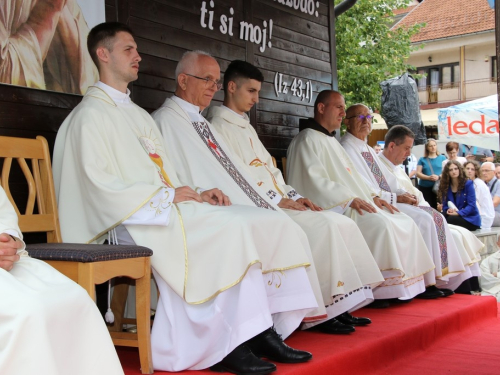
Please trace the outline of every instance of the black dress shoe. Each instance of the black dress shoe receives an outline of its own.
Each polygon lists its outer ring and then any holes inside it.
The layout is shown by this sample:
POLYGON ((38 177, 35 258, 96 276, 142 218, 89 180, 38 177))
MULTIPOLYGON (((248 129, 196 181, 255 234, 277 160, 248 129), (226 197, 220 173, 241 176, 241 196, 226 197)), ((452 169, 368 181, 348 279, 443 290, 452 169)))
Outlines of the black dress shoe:
POLYGON ((345 324, 341 322, 335 318, 333 318, 325 322, 317 325, 312 328, 323 333, 332 334, 348 334, 352 332, 355 332, 355 328, 351 325, 345 324))
POLYGON ((371 320, 369 318, 363 317, 355 317, 350 314, 346 312, 336 317, 337 320, 342 323, 347 325, 354 326, 365 326, 369 324, 371 324, 371 320))
POLYGON ((381 300, 374 300, 374 301, 365 307, 370 308, 380 309, 387 308, 390 306, 390 302, 388 300, 384 299, 379 299, 381 300))
POLYGON ((237 347, 220 362, 210 367, 210 370, 217 372, 227 372, 239 375, 264 375, 276 371, 276 367, 273 363, 267 362, 256 357, 245 344, 242 344, 237 347))
POLYGON ((294 349, 285 344, 280 335, 275 330, 273 326, 253 338, 248 340, 246 344, 255 355, 260 358, 264 357, 272 361, 284 363, 299 363, 308 361, 312 358, 312 354, 308 352, 294 349))
POLYGON ((447 297, 455 294, 453 290, 449 289, 440 288, 439 290, 445 295, 442 297, 447 297))
POLYGON ((435 299, 440 297, 444 297, 444 293, 440 291, 437 287, 433 286, 429 286, 431 287, 426 287, 426 290, 422 293, 418 294, 415 298, 422 299, 435 299))

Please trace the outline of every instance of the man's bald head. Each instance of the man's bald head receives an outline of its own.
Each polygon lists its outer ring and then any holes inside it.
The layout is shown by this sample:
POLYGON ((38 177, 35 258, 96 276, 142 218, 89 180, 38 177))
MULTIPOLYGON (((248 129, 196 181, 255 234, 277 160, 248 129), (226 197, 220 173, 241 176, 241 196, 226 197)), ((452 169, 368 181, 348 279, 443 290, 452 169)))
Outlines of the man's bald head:
POLYGON ((178 64, 175 71, 177 83, 175 94, 182 99, 197 106, 202 110, 209 105, 216 91, 220 90, 220 68, 217 62, 209 53, 202 51, 189 51, 184 54, 178 64))
POLYGON ((330 132, 332 132, 340 128, 342 120, 345 115, 345 102, 343 96, 338 91, 332 90, 322 90, 317 97, 314 106, 314 119, 322 126, 330 132))

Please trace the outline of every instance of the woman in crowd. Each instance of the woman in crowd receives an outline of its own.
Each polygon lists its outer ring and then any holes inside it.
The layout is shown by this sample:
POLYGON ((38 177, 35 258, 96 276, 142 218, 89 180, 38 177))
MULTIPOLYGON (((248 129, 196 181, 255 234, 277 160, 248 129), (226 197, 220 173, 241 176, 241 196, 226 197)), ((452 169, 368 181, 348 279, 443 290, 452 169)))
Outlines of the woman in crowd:
POLYGON ((459 147, 459 143, 455 142, 448 142, 446 145, 446 152, 448 156, 448 159, 443 160, 442 165, 443 169, 445 165, 448 161, 452 160, 456 160, 462 165, 464 165, 467 161, 468 160, 464 157, 458 156, 459 147))
POLYGON ((476 203, 476 196, 473 182, 468 180, 460 163, 455 160, 451 160, 445 166, 442 175, 438 195, 441 200, 443 214, 449 224, 461 226, 471 231, 481 228, 481 218, 476 203))
POLYGON ((495 213, 492 199, 488 188, 484 181, 479 178, 480 172, 480 164, 476 161, 467 161, 464 165, 465 172, 467 177, 474 183, 474 187, 476 195, 476 202, 481 218, 481 228, 491 228, 495 215, 495 213))
POLYGON ((417 164, 417 177, 419 178, 418 189, 422 192, 424 199, 428 202, 430 206, 436 209, 437 207, 437 199, 436 195, 432 190, 434 185, 439 179, 442 169, 442 163, 446 159, 444 155, 438 155, 436 140, 429 138, 425 146, 424 157, 420 158, 417 164))

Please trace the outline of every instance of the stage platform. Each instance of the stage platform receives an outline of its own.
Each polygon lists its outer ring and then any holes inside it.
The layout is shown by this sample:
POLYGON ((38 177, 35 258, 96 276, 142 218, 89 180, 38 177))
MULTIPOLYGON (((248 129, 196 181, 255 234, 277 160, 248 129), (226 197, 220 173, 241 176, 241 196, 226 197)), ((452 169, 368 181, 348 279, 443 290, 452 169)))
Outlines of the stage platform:
MULTIPOLYGON (((497 300, 492 297, 461 295, 454 295, 450 297, 433 300, 414 300, 408 303, 401 303, 382 310, 367 308, 357 311, 354 315, 371 317, 372 324, 365 327, 357 327, 355 333, 348 335, 328 335, 316 332, 303 331, 295 332, 286 342, 293 347, 313 352, 313 358, 309 363, 295 365, 279 364, 277 374, 289 375, 330 374, 340 375, 371 374, 397 374, 420 375, 424 372, 431 374, 464 374, 487 375, 500 374, 500 319, 497 300)), ((118 347, 118 352, 126 375, 140 375, 137 349, 118 347)), ((186 371, 178 374, 216 374, 207 370, 202 371, 186 371)), ((168 374, 165 372, 156 370, 155 374, 168 374)))

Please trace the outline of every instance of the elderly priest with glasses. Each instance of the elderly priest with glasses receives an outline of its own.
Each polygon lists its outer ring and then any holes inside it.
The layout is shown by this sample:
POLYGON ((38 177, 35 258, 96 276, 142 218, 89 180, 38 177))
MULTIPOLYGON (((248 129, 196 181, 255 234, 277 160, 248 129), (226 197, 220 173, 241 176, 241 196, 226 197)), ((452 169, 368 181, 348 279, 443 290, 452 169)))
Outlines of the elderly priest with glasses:
MULTIPOLYGON (((372 114, 368 107, 362 104, 354 104, 347 109, 344 123, 347 128, 347 133, 341 138, 341 143, 358 171, 368 185, 382 198, 393 203, 396 207, 414 220, 422 235, 436 267, 433 271, 428 272, 424 276, 426 291, 416 297, 421 298, 435 298, 451 295, 456 288, 467 278, 471 277, 470 271, 466 277, 464 266, 451 231, 442 215, 437 211, 427 205, 420 205, 417 196, 403 189, 387 165, 383 163, 384 158, 376 153, 367 143, 366 139, 371 131, 371 124, 372 114)), ((410 155, 413 144, 414 136, 409 128, 398 126, 390 129, 386 137, 386 143, 384 149, 385 154, 397 159, 397 166, 401 163, 410 155)), ((399 172, 405 176, 411 184, 405 172, 398 166, 399 172)))
POLYGON ((366 184, 347 154, 335 138, 335 131, 339 129, 345 113, 345 104, 343 96, 337 91, 325 90, 319 93, 314 106, 314 117, 301 124, 300 131, 290 144, 288 151, 288 182, 297 189, 298 193, 309 197, 325 210, 334 209, 340 210, 357 223, 386 281, 374 290, 375 299, 410 299, 425 291, 423 275, 435 268, 421 234, 412 220, 407 216, 398 212, 395 207, 378 197, 376 191, 366 184))

